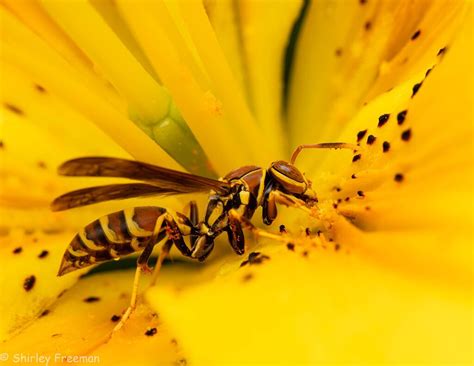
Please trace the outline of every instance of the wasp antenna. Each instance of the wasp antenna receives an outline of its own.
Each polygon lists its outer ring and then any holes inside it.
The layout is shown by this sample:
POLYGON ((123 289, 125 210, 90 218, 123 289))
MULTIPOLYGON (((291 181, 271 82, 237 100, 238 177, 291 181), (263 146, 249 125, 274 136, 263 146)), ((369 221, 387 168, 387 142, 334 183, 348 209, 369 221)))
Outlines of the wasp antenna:
POLYGON ((357 150, 358 146, 354 144, 338 142, 333 142, 335 143, 327 143, 307 144, 299 145, 294 151, 289 162, 293 165, 296 159, 300 152, 304 149, 348 149, 357 150))

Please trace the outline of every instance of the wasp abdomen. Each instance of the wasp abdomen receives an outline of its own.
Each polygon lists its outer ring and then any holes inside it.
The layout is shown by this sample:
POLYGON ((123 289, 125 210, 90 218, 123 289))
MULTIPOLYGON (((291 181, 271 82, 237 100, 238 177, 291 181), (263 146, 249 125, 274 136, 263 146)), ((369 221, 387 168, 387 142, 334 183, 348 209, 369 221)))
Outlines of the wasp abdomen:
POLYGON ((147 206, 143 207, 137 207, 116 212, 109 214, 98 219, 89 224, 74 237, 65 252, 61 264, 58 274, 60 276, 75 270, 89 266, 98 263, 118 258, 142 250, 148 243, 154 232, 159 217, 166 213, 166 209, 160 207, 147 206))

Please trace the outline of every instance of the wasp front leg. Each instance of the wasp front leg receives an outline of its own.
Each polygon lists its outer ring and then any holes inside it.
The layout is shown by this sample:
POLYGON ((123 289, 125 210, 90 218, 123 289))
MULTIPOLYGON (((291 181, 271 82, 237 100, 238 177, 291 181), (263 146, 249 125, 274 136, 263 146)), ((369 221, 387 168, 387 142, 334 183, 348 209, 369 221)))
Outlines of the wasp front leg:
POLYGON ((304 201, 296 197, 282 192, 277 190, 272 190, 267 196, 263 204, 262 217, 265 224, 269 225, 276 219, 278 211, 277 210, 277 204, 284 205, 288 207, 298 208, 306 212, 307 214, 312 215, 312 211, 308 208, 304 201))
POLYGON ((232 210, 233 214, 228 214, 228 225, 226 229, 228 235, 228 239, 230 243, 232 248, 237 254, 242 255, 245 251, 245 241, 244 234, 242 229, 241 220, 242 216, 236 213, 238 211, 232 210))

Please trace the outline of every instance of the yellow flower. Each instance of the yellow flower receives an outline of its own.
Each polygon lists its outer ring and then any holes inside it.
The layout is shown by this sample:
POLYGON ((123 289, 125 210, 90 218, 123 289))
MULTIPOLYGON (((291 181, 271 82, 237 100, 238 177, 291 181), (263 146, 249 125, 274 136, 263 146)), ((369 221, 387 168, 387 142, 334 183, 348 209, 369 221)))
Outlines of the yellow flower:
MULTIPOLYGON (((128 0, 2 1, 1 66, 2 78, 0 228, 1 358, 14 363, 41 363, 37 356, 51 357, 50 365, 61 363, 218 365, 227 364, 408 363, 472 364, 472 314, 473 84, 472 3, 467 1, 256 1, 134 1, 128 0), (272 160, 287 159, 298 144, 336 141, 360 144, 357 151, 303 151, 295 164, 311 179, 320 203, 310 213, 280 206, 278 220, 269 228, 275 239, 254 236, 248 231, 246 257, 237 257, 222 238, 206 264, 197 264, 172 253, 174 262, 164 266, 157 285, 148 289, 144 280, 139 307, 128 322, 108 343, 105 339, 129 301, 135 258, 105 265, 91 276, 78 271, 56 278, 63 251, 76 231, 101 215, 127 207, 150 204, 182 211, 190 196, 115 202, 53 214, 48 207, 53 198, 71 189, 103 183, 102 179, 69 179, 57 177, 56 166, 72 157, 100 155, 130 158, 216 178, 242 165, 256 164, 267 167, 272 160), (278 233, 278 225, 285 225, 287 232, 278 233)), ((207 197, 196 197, 202 211, 207 197)), ((260 226, 259 211, 252 221, 260 226)))

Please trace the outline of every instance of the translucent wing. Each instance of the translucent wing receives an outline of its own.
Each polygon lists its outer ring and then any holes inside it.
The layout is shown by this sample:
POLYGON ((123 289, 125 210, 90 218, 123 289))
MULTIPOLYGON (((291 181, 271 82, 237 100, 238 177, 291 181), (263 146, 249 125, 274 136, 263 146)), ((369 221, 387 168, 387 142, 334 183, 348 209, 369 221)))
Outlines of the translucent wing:
POLYGON ((228 183, 191 174, 181 172, 141 162, 117 158, 97 157, 87 157, 70 160, 66 162, 59 167, 59 174, 67 176, 84 176, 107 177, 120 177, 144 181, 152 185, 178 193, 188 193, 202 191, 207 191, 212 189, 221 194, 227 194, 230 187, 228 183))
POLYGON ((133 183, 129 184, 115 184, 85 188, 73 191, 60 196, 53 201, 50 208, 54 211, 60 211, 82 206, 84 206, 110 200, 124 199, 138 197, 143 197, 155 195, 169 195, 183 193, 178 191, 174 191, 170 189, 162 188, 153 185, 141 183, 133 183))

